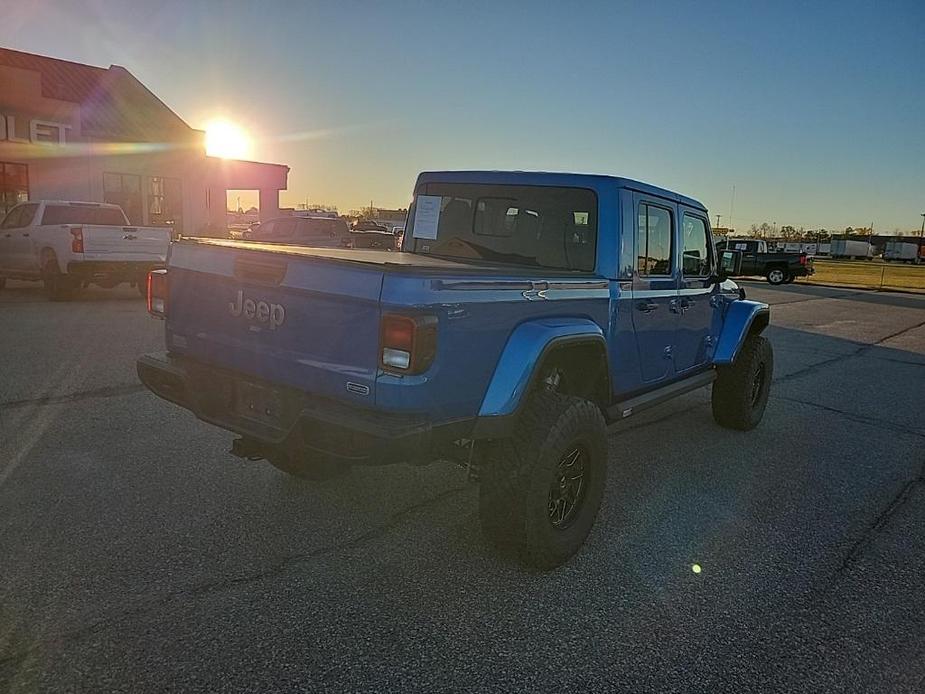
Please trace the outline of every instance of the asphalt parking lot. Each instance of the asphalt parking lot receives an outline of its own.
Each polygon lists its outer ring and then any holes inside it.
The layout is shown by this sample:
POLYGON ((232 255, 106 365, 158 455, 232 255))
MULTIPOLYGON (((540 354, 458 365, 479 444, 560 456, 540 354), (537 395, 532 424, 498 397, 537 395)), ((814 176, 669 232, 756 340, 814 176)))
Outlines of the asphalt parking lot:
POLYGON ((233 437, 144 392, 134 374, 136 355, 162 349, 162 324, 149 318, 133 289, 89 290, 74 303, 47 303, 34 285, 10 283, 0 302, 0 691, 431 691, 435 690, 820 691, 923 691, 925 679, 925 297, 794 285, 776 288, 745 282, 750 297, 771 302, 776 377, 764 423, 750 434, 722 430, 713 423, 705 390, 619 424, 611 439, 610 484, 601 516, 586 548, 565 567, 550 574, 526 573, 481 543, 476 508, 477 490, 455 466, 366 468, 321 484, 295 482, 264 463, 246 463, 226 454, 233 437))

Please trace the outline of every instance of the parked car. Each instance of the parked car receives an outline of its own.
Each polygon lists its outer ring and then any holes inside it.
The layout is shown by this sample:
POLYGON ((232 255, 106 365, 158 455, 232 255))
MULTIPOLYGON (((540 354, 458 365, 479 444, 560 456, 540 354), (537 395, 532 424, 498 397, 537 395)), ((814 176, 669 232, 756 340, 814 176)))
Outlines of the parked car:
POLYGON ((742 256, 739 274, 743 276, 764 276, 771 285, 779 285, 792 282, 796 277, 813 275, 815 271, 813 265, 812 258, 806 253, 768 252, 766 241, 760 240, 730 238, 717 244, 717 250, 735 250, 741 252, 742 256))
POLYGON ((249 241, 258 241, 264 243, 289 244, 316 247, 348 247, 351 241, 349 229, 344 219, 324 217, 281 217, 261 223, 243 234, 243 238, 249 241))
POLYGON ((377 232, 387 232, 389 231, 387 227, 371 220, 358 220, 351 225, 351 230, 353 231, 370 232, 368 231, 377 232))
POLYGON ((12 208, 0 223, 0 289, 8 279, 43 281, 47 296, 53 300, 68 300, 82 287, 94 284, 104 288, 112 288, 125 281, 145 293, 145 278, 150 270, 164 267, 172 233, 170 228, 132 226, 121 208, 117 205, 92 202, 41 200, 21 203, 12 208))
POLYGON ((833 239, 831 243, 830 256, 834 258, 847 258, 853 260, 859 259, 870 260, 873 256, 873 247, 868 241, 864 241, 845 239, 833 239))
POLYGON ((605 176, 494 171, 423 173, 418 179, 401 253, 370 251, 353 254, 318 248, 257 246, 241 241, 184 239, 173 246, 168 270, 151 273, 151 314, 166 319, 167 352, 142 356, 136 364, 140 379, 151 391, 238 435, 231 453, 268 462, 295 477, 324 477, 354 464, 455 460, 480 481, 479 511, 484 535, 531 566, 550 568, 562 564, 581 547, 598 513, 609 468, 607 426, 681 394, 712 384, 712 416, 724 427, 749 431, 762 420, 773 375, 772 347, 762 333, 769 321, 769 306, 749 299, 727 276, 738 271, 739 251, 714 252, 707 210, 695 200, 645 183, 605 176))
POLYGON ((356 248, 368 248, 392 250, 397 249, 397 237, 392 231, 369 231, 351 230, 350 235, 351 247, 356 248))

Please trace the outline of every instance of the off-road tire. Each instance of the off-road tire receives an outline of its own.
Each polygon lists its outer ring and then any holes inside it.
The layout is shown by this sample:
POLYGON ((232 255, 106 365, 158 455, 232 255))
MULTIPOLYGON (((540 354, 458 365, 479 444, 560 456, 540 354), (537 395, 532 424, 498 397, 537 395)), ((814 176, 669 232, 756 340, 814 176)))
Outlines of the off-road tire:
POLYGON ((44 291, 47 298, 52 301, 66 301, 72 299, 76 294, 80 285, 73 278, 61 273, 56 259, 52 258, 48 258, 43 266, 42 276, 44 287, 44 291))
POLYGON ((350 471, 350 464, 319 453, 313 453, 293 454, 279 453, 268 458, 268 462, 279 470, 299 479, 314 481, 322 481, 342 476, 350 471))
POLYGON ((786 268, 774 267, 767 271, 766 278, 767 282, 773 286, 778 286, 786 282, 789 274, 786 268))
POLYGON ((744 431, 752 429, 760 423, 766 408, 773 372, 773 352, 770 342, 762 336, 753 335, 747 337, 735 361, 731 365, 717 366, 717 378, 712 387, 712 410, 715 421, 723 427, 744 431))
POLYGON ((518 417, 513 435, 507 439, 492 442, 481 466, 479 508, 483 535, 498 547, 530 567, 545 570, 554 568, 566 562, 582 546, 598 514, 606 483, 607 461, 606 425, 599 408, 590 401, 539 388, 531 396, 518 417), (574 451, 578 451, 581 464, 581 488, 566 523, 554 524, 553 517, 562 507, 553 507, 553 493, 563 476, 563 465, 574 451))

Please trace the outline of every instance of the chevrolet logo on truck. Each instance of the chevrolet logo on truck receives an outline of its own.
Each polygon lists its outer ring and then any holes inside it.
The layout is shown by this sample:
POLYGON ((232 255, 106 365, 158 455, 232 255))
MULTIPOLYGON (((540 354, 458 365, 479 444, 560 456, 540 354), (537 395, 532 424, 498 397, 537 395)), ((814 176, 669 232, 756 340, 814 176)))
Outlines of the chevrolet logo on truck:
POLYGON ((255 320, 259 323, 269 323, 270 330, 274 330, 285 322, 285 309, 281 304, 271 303, 261 300, 256 301, 250 298, 245 298, 243 290, 238 290, 235 301, 229 303, 229 309, 231 314, 236 317, 243 315, 247 320, 255 320))

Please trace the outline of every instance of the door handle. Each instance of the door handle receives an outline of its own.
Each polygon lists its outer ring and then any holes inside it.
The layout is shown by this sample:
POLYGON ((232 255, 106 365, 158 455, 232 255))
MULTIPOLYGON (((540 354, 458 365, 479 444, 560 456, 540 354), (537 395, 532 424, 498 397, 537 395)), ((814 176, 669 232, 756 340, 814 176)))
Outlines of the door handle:
POLYGON ((684 314, 689 308, 690 304, 687 299, 674 299, 669 302, 669 310, 674 313, 680 314, 684 314))
POLYGON ((656 303, 650 302, 641 302, 636 305, 637 310, 646 313, 650 313, 658 308, 660 306, 656 303))

